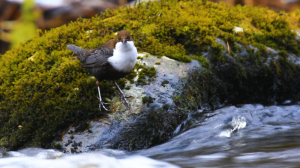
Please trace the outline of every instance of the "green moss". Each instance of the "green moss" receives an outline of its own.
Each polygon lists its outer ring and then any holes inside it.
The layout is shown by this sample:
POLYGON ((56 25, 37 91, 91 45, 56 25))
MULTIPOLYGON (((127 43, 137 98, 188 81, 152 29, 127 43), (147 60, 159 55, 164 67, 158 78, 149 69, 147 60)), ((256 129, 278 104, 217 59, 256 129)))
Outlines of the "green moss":
POLYGON ((264 56, 268 55, 267 54, 267 49, 265 45, 258 43, 253 43, 255 44, 251 44, 258 49, 261 55, 262 54, 264 56))
MULTIPOLYGON (((156 76, 156 72, 157 72, 155 68, 153 67, 143 67, 141 68, 137 68, 142 70, 139 71, 139 76, 137 80, 137 84, 142 85, 147 85, 149 81, 150 82, 154 80, 156 76), (147 82, 146 80, 147 78, 147 82)), ((137 67, 139 67, 142 65, 137 65, 137 67)))
POLYGON ((235 43, 231 49, 232 52, 237 53, 241 52, 243 50, 237 45, 235 43))
POLYGON ((237 57, 236 59, 238 63, 239 62, 242 63, 246 61, 245 58, 241 57, 237 57))
POLYGON ((154 100, 152 97, 143 97, 142 100, 143 104, 148 104, 153 103, 153 99, 154 100))
POLYGON ((162 86, 166 86, 164 85, 169 83, 169 81, 165 80, 161 83, 162 86))
MULTIPOLYGON (((126 80, 127 78, 132 85, 134 82, 134 80, 133 80, 137 75, 136 71, 134 70, 130 72, 126 77, 126 80)), ((137 67, 136 65, 135 70, 137 67)))
POLYGON ((184 117, 178 114, 164 111, 169 108, 165 105, 163 109, 157 110, 151 110, 147 113, 143 113, 142 116, 148 122, 136 122, 131 125, 129 129, 124 129, 120 134, 120 140, 112 146, 119 149, 132 151, 132 150, 148 148, 167 141, 168 140, 173 137, 174 128, 176 128, 180 123, 180 119, 184 117))
POLYGON ((147 85, 147 81, 146 83, 145 79, 146 78, 144 74, 141 74, 138 79, 137 82, 138 85, 147 85))
POLYGON ((300 100, 300 66, 290 63, 286 58, 281 56, 278 61, 270 61, 270 65, 261 64, 253 66, 249 61, 244 61, 238 62, 234 60, 230 60, 224 64, 218 66, 210 71, 205 70, 203 71, 197 70, 190 73, 186 79, 182 79, 184 82, 181 92, 176 93, 174 96, 174 102, 176 105, 177 113, 187 114, 191 111, 195 111, 199 109, 206 109, 210 110, 219 108, 225 105, 233 105, 253 103, 258 103, 268 105, 276 103, 280 104, 287 100, 291 100, 296 103, 300 100))
POLYGON ((149 78, 153 78, 156 74, 157 70, 153 67, 149 67, 151 68, 145 68, 141 71, 145 71, 144 72, 149 78))
POLYGON ((88 128, 89 127, 89 123, 86 119, 86 121, 80 121, 79 123, 75 123, 75 132, 81 132, 88 128))
POLYGON ((285 58, 289 57, 288 56, 288 55, 287 51, 283 50, 280 50, 278 53, 279 55, 285 58))
POLYGON ((119 79, 117 82, 117 83, 121 88, 125 88, 125 85, 127 81, 127 79, 123 78, 124 79, 119 79))
POLYGON ((215 62, 217 62, 224 63, 225 59, 223 56, 223 53, 222 52, 224 48, 221 44, 216 43, 212 43, 211 48, 211 52, 210 52, 213 57, 212 61, 215 62))
POLYGON ((207 61, 206 57, 202 56, 191 56, 191 58, 198 61, 202 66, 203 67, 207 69, 210 68, 210 64, 208 60, 207 61))

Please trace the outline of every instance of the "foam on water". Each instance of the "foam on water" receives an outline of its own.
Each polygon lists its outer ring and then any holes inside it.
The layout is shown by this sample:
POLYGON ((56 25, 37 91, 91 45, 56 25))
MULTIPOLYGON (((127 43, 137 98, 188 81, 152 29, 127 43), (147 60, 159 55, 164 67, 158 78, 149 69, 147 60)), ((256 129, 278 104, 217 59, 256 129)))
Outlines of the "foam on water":
POLYGON ((35 154, 30 153, 24 154, 24 151, 18 152, 9 152, 6 154, 8 157, 0 159, 0 167, 3 168, 81 168, 85 167, 100 168, 178 168, 178 166, 173 165, 169 163, 152 159, 147 157, 135 155, 118 159, 119 158, 107 156, 99 152, 87 153, 68 155, 64 156, 62 152, 52 150, 48 150, 33 148, 29 148, 26 152, 33 151, 40 151, 38 152, 34 152, 35 154))

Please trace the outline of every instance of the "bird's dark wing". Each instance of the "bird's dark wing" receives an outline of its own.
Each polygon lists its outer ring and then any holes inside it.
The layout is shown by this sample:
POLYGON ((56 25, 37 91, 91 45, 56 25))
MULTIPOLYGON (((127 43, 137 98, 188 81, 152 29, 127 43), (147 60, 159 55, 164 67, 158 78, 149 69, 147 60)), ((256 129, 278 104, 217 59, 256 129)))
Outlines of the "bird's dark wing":
POLYGON ((100 67, 106 65, 107 63, 108 58, 112 56, 113 54, 113 50, 104 47, 100 47, 96 49, 95 50, 95 51, 91 53, 90 54, 87 58, 86 57, 85 63, 82 64, 82 67, 89 68, 96 67, 100 67))
POLYGON ((82 67, 89 68, 96 67, 100 67, 106 65, 107 63, 108 58, 112 56, 113 55, 113 51, 115 43, 115 41, 116 40, 112 39, 101 46, 93 50, 86 59, 84 63, 83 62, 82 67))

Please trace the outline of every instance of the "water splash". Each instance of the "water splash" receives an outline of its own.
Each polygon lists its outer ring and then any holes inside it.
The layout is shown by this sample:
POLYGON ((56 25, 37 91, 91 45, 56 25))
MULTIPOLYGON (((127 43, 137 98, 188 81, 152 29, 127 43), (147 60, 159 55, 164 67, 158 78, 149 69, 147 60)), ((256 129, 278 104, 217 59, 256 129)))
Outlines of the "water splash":
POLYGON ((235 116, 237 117, 233 117, 231 123, 232 128, 231 129, 227 129, 221 132, 219 136, 222 137, 230 137, 232 132, 237 131, 241 129, 246 127, 247 124, 246 119, 245 117, 241 116, 235 116))

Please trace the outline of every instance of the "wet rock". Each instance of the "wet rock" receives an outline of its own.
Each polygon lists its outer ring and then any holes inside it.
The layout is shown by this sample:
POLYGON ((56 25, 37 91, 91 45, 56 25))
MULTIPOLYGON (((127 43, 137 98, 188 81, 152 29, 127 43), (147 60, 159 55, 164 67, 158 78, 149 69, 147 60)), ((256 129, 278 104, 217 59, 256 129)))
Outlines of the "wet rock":
POLYGON ((6 151, 4 149, 0 148, 0 158, 6 157, 7 155, 6 151))
MULTIPOLYGON (((65 152, 75 153, 84 152, 101 148, 114 148, 130 150, 139 149, 152 146, 171 136, 166 136, 159 141, 153 137, 165 134, 159 131, 165 131, 163 127, 169 128, 171 123, 171 122, 161 120, 169 120, 173 119, 172 123, 176 121, 174 128, 178 125, 177 120, 172 113, 174 111, 170 108, 174 106, 173 95, 177 88, 180 91, 179 80, 187 75, 187 72, 194 68, 200 68, 199 62, 193 61, 190 63, 184 63, 165 57, 158 58, 145 53, 138 55, 143 58, 138 60, 138 63, 148 67, 154 67, 157 71, 155 79, 148 84, 144 85, 138 85, 137 82, 138 76, 133 80, 136 81, 132 84, 128 82, 125 87, 130 87, 130 90, 124 90, 125 94, 133 97, 128 99, 131 105, 131 110, 125 110, 126 108, 120 100, 119 96, 117 95, 112 99, 110 108, 113 111, 102 117, 88 123, 88 128, 81 132, 76 132, 74 127, 69 128, 58 143, 63 146, 65 152), (147 128, 148 126, 152 128, 147 128)), ((173 130, 169 129, 167 132, 171 135, 173 130)))

